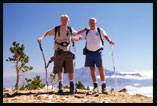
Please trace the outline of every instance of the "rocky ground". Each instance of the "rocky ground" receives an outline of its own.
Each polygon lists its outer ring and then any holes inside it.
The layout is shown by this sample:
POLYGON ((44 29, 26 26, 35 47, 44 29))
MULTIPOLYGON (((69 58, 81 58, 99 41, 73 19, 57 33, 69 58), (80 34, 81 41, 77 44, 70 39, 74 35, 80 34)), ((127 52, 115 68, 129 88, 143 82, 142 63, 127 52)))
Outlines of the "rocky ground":
POLYGON ((3 103, 153 103, 153 98, 144 96, 140 94, 132 95, 128 94, 126 89, 121 89, 123 90, 116 91, 113 89, 109 90, 108 93, 109 94, 101 94, 100 92, 99 96, 95 97, 91 96, 87 96, 86 93, 89 91, 85 90, 77 90, 77 93, 73 94, 69 94, 69 90, 67 89, 65 89, 63 94, 57 94, 57 90, 48 90, 48 93, 47 90, 40 89, 40 90, 22 91, 15 92, 6 90, 3 91, 3 103))

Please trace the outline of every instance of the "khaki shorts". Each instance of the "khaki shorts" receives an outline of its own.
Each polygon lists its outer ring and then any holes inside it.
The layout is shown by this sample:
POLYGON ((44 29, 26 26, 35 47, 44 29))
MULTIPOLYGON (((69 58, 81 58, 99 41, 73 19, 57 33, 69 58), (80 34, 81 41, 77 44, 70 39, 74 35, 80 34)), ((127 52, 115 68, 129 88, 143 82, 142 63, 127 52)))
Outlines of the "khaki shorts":
POLYGON ((64 73, 73 73, 74 69, 73 64, 73 55, 70 53, 66 53, 60 54, 59 55, 57 51, 55 51, 54 58, 54 62, 53 73, 55 74, 59 72, 62 72, 63 67, 64 69, 64 73))

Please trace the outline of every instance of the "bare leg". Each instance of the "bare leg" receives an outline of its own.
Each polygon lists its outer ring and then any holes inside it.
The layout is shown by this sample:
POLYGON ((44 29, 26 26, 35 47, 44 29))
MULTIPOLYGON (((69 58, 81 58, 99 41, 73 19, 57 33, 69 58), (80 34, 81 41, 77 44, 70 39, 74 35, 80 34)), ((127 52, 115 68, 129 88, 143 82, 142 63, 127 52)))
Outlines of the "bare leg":
POLYGON ((90 93, 89 94, 95 95, 99 95, 98 92, 99 94, 98 84, 96 78, 95 67, 90 67, 91 75, 93 82, 93 91, 90 93))
POLYGON ((101 83, 102 91, 103 94, 108 94, 106 90, 106 84, 105 79, 105 75, 103 65, 102 67, 98 67, 99 72, 102 85, 101 83))
POLYGON ((58 72, 58 80, 61 81, 62 79, 62 72, 58 72))
POLYGON ((105 75, 103 65, 102 67, 98 67, 99 72, 101 81, 105 81, 105 75))
POLYGON ((63 91, 63 86, 62 82, 63 84, 62 79, 62 72, 59 72, 58 74, 59 86, 58 85, 59 88, 58 93, 62 93, 63 91))
POLYGON ((90 67, 91 75, 93 82, 96 82, 96 78, 95 67, 90 67))
POLYGON ((73 80, 73 73, 68 73, 69 80, 73 80))

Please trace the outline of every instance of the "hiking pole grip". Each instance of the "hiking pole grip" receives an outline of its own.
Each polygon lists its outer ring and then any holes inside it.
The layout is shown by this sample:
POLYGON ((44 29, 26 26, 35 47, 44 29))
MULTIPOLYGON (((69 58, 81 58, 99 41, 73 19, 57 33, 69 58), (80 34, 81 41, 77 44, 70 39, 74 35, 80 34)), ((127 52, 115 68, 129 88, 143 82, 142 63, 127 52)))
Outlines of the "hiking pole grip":
POLYGON ((43 51, 41 44, 40 42, 39 44, 40 50, 43 51))
POLYGON ((110 50, 111 54, 113 50, 112 46, 114 45, 110 44, 110 50))

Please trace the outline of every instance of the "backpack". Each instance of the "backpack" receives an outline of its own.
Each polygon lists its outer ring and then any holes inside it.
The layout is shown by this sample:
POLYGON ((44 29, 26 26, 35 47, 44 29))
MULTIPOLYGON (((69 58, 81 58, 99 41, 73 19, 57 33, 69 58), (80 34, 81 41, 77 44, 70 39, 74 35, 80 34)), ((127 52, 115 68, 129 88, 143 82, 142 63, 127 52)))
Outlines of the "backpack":
MULTIPOLYGON (((87 48, 87 41, 86 39, 86 44, 84 49, 83 50, 83 54, 85 55, 90 52, 91 52, 93 51, 89 51, 87 48)), ((98 32, 102 43, 102 47, 104 44, 104 42, 102 38, 101 39, 101 34, 100 29, 101 28, 97 27, 98 32)), ((86 38, 89 31, 88 29, 86 32, 86 38)), ((101 49, 97 49, 99 50, 103 50, 103 48, 99 48, 101 49)))
MULTIPOLYGON (((104 42, 102 38, 101 39, 101 35, 100 28, 98 26, 97 29, 101 40, 102 42, 102 47, 104 44, 104 42)), ((86 32, 86 38, 89 31, 88 29, 86 32)), ((86 43, 87 43, 87 42, 86 41, 86 43)))
MULTIPOLYGON (((60 38, 60 26, 61 25, 55 27, 55 34, 54 41, 56 38, 56 34, 58 30, 58 35, 60 38)), ((68 35, 70 30, 70 32, 72 36, 72 28, 70 26, 66 26, 68 27, 69 32, 68 30, 67 33, 67 37, 68 35)))

